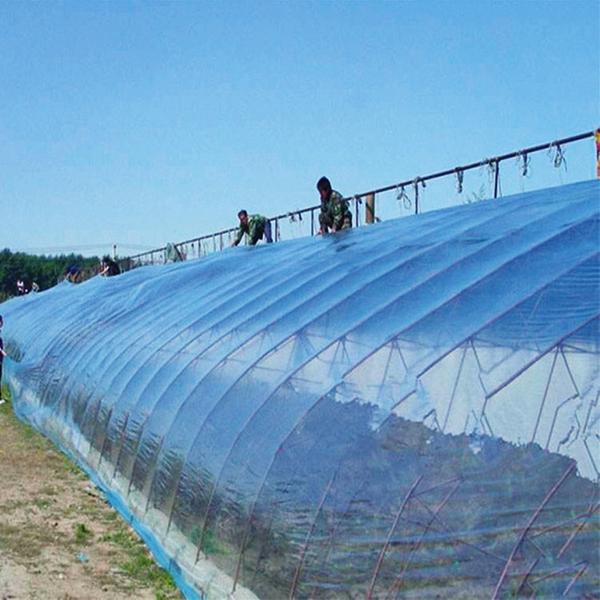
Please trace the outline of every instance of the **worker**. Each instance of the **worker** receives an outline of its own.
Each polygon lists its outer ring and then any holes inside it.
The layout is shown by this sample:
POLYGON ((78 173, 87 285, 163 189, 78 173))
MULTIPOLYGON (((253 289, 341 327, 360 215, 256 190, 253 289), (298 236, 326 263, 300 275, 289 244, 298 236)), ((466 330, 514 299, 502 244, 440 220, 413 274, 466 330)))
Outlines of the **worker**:
POLYGON ((99 275, 109 277, 121 274, 120 268, 117 262, 113 260, 107 255, 105 255, 102 260, 99 275))
POLYGON ((352 228, 352 214, 349 209, 347 202, 340 193, 332 189, 330 181, 325 177, 321 177, 317 183, 317 190, 319 191, 321 202, 321 211, 319 215, 320 233, 325 234, 330 231, 335 232, 352 228))
POLYGON ((263 236, 267 243, 272 243, 271 228, 270 221, 264 216, 257 214, 249 216, 246 210, 243 209, 238 212, 238 218, 240 223, 238 231, 231 245, 236 247, 243 238, 244 234, 248 235, 250 245, 254 246, 263 236))
POLYGON ((79 283, 81 280, 81 271, 79 267, 75 264, 71 264, 66 271, 65 279, 72 283, 79 283))

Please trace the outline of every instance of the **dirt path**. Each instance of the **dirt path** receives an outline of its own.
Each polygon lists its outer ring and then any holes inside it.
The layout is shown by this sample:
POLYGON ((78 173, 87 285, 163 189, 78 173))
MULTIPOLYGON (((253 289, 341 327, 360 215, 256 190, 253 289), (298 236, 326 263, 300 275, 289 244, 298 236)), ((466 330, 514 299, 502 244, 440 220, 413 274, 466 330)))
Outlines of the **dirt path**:
MULTIPOLYGON (((15 418, 9 401, 0 405, 0 600, 103 600, 148 599, 167 600, 182 598, 168 574, 157 566, 136 534, 106 502, 102 495, 81 471, 39 434, 15 418)), ((7 398, 8 391, 5 387, 2 398, 7 398)))

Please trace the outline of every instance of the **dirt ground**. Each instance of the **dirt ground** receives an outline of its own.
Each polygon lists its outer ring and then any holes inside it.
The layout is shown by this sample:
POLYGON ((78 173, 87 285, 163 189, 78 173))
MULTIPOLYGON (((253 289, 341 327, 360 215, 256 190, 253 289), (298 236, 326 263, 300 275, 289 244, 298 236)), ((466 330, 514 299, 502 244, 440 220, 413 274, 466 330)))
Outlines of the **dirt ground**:
MULTIPOLYGON (((166 600, 182 598, 169 575, 158 567, 137 535, 105 501, 102 494, 85 475, 38 433, 15 418, 9 401, 0 404, 0 600, 102 600, 149 599, 166 600)), ((2 397, 8 398, 8 390, 4 387, 2 397)))

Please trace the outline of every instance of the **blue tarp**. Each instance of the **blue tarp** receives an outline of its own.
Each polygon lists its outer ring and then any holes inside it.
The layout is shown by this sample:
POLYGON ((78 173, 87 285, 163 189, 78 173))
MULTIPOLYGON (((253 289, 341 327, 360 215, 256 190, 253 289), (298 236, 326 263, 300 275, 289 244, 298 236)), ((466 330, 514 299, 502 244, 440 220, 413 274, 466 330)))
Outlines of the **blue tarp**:
POLYGON ((600 182, 590 181, 419 215, 328 236, 229 250, 194 261, 142 268, 109 279, 98 277, 76 286, 65 282, 48 291, 11 300, 0 307, 5 319, 6 369, 17 412, 85 466, 178 577, 188 596, 284 598, 353 598, 502 597, 512 594, 581 597, 598 591, 598 478, 600 466, 599 214, 600 182))

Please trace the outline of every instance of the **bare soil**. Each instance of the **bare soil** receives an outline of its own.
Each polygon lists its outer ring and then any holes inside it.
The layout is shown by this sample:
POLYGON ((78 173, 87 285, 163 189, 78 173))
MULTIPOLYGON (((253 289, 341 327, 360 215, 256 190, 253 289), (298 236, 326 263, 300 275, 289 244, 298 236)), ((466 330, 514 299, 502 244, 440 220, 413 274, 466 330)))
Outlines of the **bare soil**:
MULTIPOLYGON (((132 598, 143 600, 169 600, 182 598, 169 575, 157 566, 142 541, 106 501, 101 491, 75 466, 47 440, 15 417, 9 400, 0 404, 0 600, 54 599, 59 600, 128 600, 132 598)), ((8 390, 4 387, 2 397, 8 399, 8 390)))

